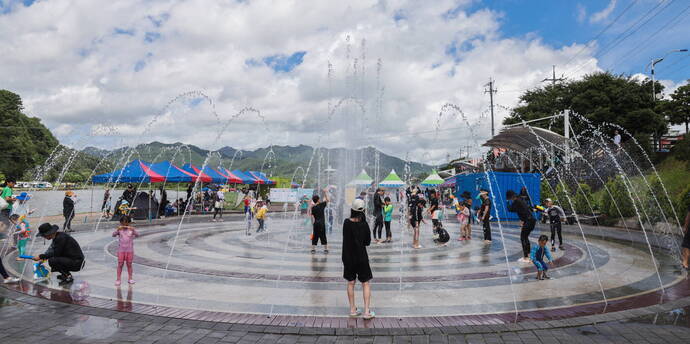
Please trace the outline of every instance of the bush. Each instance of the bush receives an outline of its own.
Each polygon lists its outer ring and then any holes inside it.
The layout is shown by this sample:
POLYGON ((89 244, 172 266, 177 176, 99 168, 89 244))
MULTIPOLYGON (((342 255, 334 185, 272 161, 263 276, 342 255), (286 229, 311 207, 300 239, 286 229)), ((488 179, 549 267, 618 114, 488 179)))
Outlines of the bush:
POLYGON ((609 190, 611 194, 604 192, 600 203, 601 212, 611 217, 617 218, 621 216, 626 217, 630 217, 636 215, 634 204, 628 192, 625 184, 620 176, 606 182, 606 186, 609 190), (620 211, 620 215, 614 203, 614 198, 620 211))
POLYGON ((675 159, 686 161, 690 161, 690 137, 684 139, 677 142, 671 150, 671 156, 677 158, 675 159))
POLYGON ((593 210, 597 208, 597 206, 591 190, 590 186, 586 184, 579 184, 579 188, 577 188, 574 196, 573 201, 576 213, 581 214, 592 214, 593 210))

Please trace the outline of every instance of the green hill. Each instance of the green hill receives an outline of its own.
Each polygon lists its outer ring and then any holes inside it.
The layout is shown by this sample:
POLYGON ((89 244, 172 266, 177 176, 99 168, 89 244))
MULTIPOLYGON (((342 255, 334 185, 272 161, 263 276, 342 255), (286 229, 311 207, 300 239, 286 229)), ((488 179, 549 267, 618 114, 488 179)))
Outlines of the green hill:
MULTIPOLYGON (((179 166, 190 162, 196 165, 202 165, 208 156, 210 166, 222 165, 227 168, 245 170, 262 170, 275 176, 291 178, 299 167, 306 169, 312 159, 309 180, 313 180, 318 164, 318 157, 322 158, 321 167, 325 170, 330 157, 330 165, 340 170, 346 158, 351 161, 347 165, 356 170, 350 173, 357 173, 363 168, 373 177, 375 173, 375 155, 379 154, 379 175, 382 179, 392 168, 402 175, 406 161, 399 158, 381 152, 372 147, 368 147, 354 150, 341 148, 322 149, 318 154, 314 155, 314 148, 306 145, 292 146, 276 146, 261 148, 254 150, 239 150, 232 147, 224 147, 215 152, 211 152, 193 145, 178 143, 169 144, 158 142, 138 145, 132 149, 122 148, 112 151, 91 147, 85 148, 82 152, 95 158, 105 158, 113 164, 121 166, 124 162, 139 159, 150 162, 169 160, 179 166)), ((410 162, 410 172, 414 175, 427 173, 431 170, 430 166, 415 162, 410 162)))

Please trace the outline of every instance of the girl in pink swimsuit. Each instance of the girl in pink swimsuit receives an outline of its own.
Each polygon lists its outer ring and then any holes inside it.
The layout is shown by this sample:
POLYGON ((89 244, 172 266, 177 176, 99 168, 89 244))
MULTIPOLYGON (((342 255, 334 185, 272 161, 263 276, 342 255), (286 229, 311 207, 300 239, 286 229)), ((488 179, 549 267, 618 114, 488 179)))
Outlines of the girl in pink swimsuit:
POLYGON ((116 286, 120 286, 121 282, 121 275, 123 266, 126 262, 128 273, 128 284, 134 284, 135 282, 132 278, 133 271, 132 268, 132 264, 134 255, 133 248, 133 239, 139 236, 135 228, 130 226, 131 220, 130 216, 124 215, 120 220, 120 226, 113 232, 112 237, 119 237, 118 255, 117 278, 115 284, 116 286))

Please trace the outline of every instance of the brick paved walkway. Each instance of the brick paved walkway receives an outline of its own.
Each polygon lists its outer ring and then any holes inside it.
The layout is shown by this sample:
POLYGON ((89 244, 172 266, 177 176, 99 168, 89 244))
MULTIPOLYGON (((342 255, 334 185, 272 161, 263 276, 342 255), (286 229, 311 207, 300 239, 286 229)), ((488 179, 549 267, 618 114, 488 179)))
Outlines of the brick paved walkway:
MULTIPOLYGON (((198 321, 159 317, 72 305, 41 299, 19 293, 0 287, 0 342, 17 344, 24 343, 163 343, 404 343, 574 343, 690 343, 690 318, 687 313, 690 308, 669 310, 673 305, 662 305, 625 312, 571 319, 559 322, 532 322, 494 326, 473 326, 438 328, 386 329, 329 329, 259 326, 198 321), (607 319, 619 319, 600 322, 607 319)), ((675 305, 690 304, 690 300, 677 301, 675 305)))

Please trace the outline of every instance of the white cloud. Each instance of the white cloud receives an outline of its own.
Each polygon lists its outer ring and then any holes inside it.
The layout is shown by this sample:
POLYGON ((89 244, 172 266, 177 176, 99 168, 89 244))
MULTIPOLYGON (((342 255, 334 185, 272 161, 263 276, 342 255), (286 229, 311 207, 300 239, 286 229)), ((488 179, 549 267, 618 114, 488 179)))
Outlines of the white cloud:
POLYGON ((606 8, 605 8, 598 12, 593 13, 591 17, 590 18, 590 22, 593 23, 597 23, 606 20, 609 16, 614 10, 616 6, 617 2, 617 0, 610 0, 610 1, 606 8))
MULTIPOLYGON (((104 124, 114 144, 156 141, 193 143, 211 149, 227 145, 246 149, 275 144, 324 144, 330 146, 376 146, 389 153, 435 162, 466 149, 466 145, 478 145, 489 136, 490 124, 485 114, 489 102, 483 86, 493 76, 497 85, 496 103, 514 107, 520 90, 538 85, 554 64, 562 65, 583 48, 578 45, 555 48, 542 43, 538 36, 507 38, 500 28, 501 13, 488 10, 465 12, 469 0, 423 2, 402 0, 334 2, 320 1, 258 1, 244 2, 203 0, 175 1, 94 0, 77 2, 56 0, 36 2, 29 8, 18 6, 0 19, 0 77, 6 87, 22 95, 29 113, 42 118, 53 130, 64 124, 75 127, 71 133, 55 132, 63 140, 68 133, 72 141, 88 146, 90 138, 74 139, 73 135, 99 132, 104 124), (261 62, 264 57, 281 54, 287 56, 305 50, 302 64, 289 72, 275 72, 261 62), (435 129, 441 106, 446 103, 458 104, 467 116, 469 124, 456 114, 446 113, 440 117, 443 128, 472 128, 427 133, 435 129), (261 117, 251 112, 234 119, 217 141, 218 130, 246 105, 261 111, 261 117), (199 94, 174 99, 180 94, 198 89, 212 99, 218 119, 208 101, 194 102, 199 94), (328 121, 328 107, 347 97, 356 97, 363 107, 346 100, 328 121), (333 77, 328 79, 328 62, 333 65, 333 77), (377 58, 383 61, 377 78, 377 58)), ((570 63, 575 67, 592 58, 588 50, 570 63)), ((570 78, 598 69, 593 62, 570 78)), ((497 126, 508 112, 497 108, 497 126)), ((107 136, 96 141, 107 142, 107 136)))

